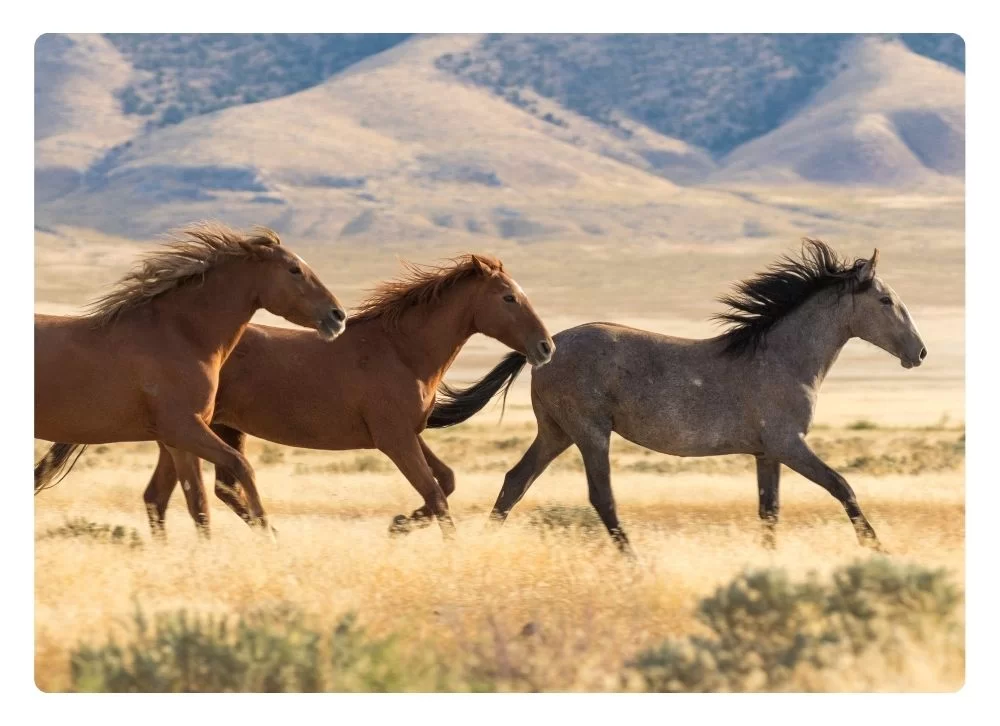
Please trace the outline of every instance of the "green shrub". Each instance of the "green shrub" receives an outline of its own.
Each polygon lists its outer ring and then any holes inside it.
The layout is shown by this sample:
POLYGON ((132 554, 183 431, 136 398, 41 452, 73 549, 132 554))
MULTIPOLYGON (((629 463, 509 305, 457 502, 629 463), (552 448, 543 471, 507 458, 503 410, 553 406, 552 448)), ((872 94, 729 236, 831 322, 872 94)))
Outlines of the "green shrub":
POLYGON ((66 522, 63 526, 47 530, 36 537, 37 540, 58 539, 84 537, 98 542, 114 544, 126 544, 131 548, 138 548, 142 546, 142 540, 138 532, 135 528, 119 525, 99 524, 83 518, 76 518, 66 522))
POLYGON ((80 692, 378 692, 461 690, 466 688, 452 678, 451 669, 429 658, 414 657, 401 650, 395 638, 375 639, 358 626, 354 614, 344 616, 329 636, 310 626, 302 612, 285 605, 232 616, 200 616, 181 611, 157 615, 151 623, 137 608, 132 641, 122 646, 112 639, 100 646, 81 645, 70 653, 71 689, 80 692))
POLYGON ((700 602, 698 617, 712 632, 712 637, 692 637, 682 641, 668 641, 659 647, 643 652, 627 666, 639 673, 646 690, 662 692, 771 691, 790 688, 797 673, 804 669, 823 670, 874 649, 884 658, 901 660, 908 644, 934 642, 963 650, 963 631, 959 616, 963 596, 942 571, 899 566, 882 557, 835 570, 830 582, 820 582, 814 575, 804 582, 792 583, 782 570, 764 570, 743 575, 700 602))
POLYGON ((595 510, 590 506, 546 505, 531 510, 528 516, 528 526, 543 530, 576 530, 588 534, 603 532, 604 527, 595 510))
POLYGON ((847 427, 848 430, 874 430, 878 428, 877 424, 869 420, 861 419, 850 423, 847 427))

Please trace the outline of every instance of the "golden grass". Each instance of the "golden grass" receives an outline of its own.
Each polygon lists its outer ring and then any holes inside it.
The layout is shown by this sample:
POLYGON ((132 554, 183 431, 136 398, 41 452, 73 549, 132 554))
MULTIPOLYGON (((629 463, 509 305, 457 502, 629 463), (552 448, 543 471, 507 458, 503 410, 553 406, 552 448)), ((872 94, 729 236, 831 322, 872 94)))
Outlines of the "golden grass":
MULTIPOLYGON (((79 641, 103 642, 112 631, 123 638, 137 602, 148 612, 181 608, 224 614, 284 600, 330 626, 352 609, 373 634, 398 633, 405 649, 433 651, 446 658, 480 654, 503 668, 516 688, 546 690, 617 690, 622 663, 667 637, 702 632, 693 612, 697 601, 747 567, 780 566, 797 576, 813 570, 823 573, 862 556, 843 511, 827 493, 786 470, 783 475, 779 547, 773 553, 760 548, 755 485, 748 456, 685 461, 648 453, 616 440, 614 485, 620 516, 640 557, 634 567, 617 555, 590 510, 576 452, 568 452, 538 481, 501 531, 488 530, 484 522, 507 469, 518 459, 532 432, 525 424, 473 425, 428 434, 428 443, 457 470, 458 488, 451 501, 460 536, 444 543, 435 525, 398 540, 386 535, 390 517, 420 504, 412 489, 378 452, 313 452, 252 441, 249 453, 280 539, 276 546, 257 540, 235 516, 212 498, 213 540, 199 543, 178 489, 168 516, 168 544, 150 543, 140 496, 156 457, 154 444, 128 444, 91 448, 67 480, 36 498, 36 532, 40 535, 74 517, 138 528, 146 544, 139 549, 78 538, 36 540, 36 682, 45 691, 69 687, 68 653, 79 641)), ((897 560, 947 568, 964 583, 964 435, 960 429, 826 429, 810 437, 843 472, 859 457, 849 477, 869 518, 897 560)), ((863 668, 801 679, 800 688, 829 690, 954 690, 963 683, 964 664, 916 652, 903 673, 866 660, 863 668)))

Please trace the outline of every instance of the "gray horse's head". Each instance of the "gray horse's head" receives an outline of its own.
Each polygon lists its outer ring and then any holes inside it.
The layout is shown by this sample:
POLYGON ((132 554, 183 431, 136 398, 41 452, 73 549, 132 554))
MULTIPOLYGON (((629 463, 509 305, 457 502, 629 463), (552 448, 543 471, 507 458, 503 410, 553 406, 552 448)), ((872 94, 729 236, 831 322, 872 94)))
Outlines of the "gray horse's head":
POLYGON ((896 293, 876 272, 879 253, 877 248, 870 260, 859 260, 855 266, 856 281, 851 322, 851 332, 856 336, 884 350, 899 359, 903 367, 908 369, 921 365, 927 354, 925 345, 905 305, 896 293))

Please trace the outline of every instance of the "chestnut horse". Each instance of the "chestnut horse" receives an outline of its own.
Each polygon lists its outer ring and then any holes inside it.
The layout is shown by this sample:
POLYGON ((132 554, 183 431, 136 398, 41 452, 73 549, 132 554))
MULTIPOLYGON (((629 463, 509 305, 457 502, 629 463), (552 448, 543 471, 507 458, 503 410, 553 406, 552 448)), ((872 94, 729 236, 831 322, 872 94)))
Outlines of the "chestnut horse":
POLYGON ((299 257, 282 247, 275 232, 261 227, 246 235, 217 224, 200 224, 179 231, 167 246, 148 255, 108 293, 94 302, 84 317, 35 315, 35 437, 57 442, 35 468, 35 492, 48 487, 57 474, 69 471, 72 453, 94 443, 158 440, 162 450, 184 462, 183 452, 206 459, 232 474, 246 493, 252 523, 265 525, 252 470, 245 457, 209 430, 220 370, 256 311, 262 307, 296 324, 312 327, 327 341, 344 331, 346 314, 338 301, 299 257))
MULTIPOLYGON (((522 289, 506 273, 499 259, 467 254, 445 267, 411 267, 404 278, 380 284, 349 321, 348 330, 335 345, 326 346, 297 331, 250 325, 221 374, 212 429, 235 448, 243 451, 247 434, 286 445, 325 450, 378 449, 387 455, 422 497, 424 505, 409 517, 400 514, 393 522, 394 531, 406 530, 413 523, 424 526, 435 516, 446 537, 455 529, 445 499, 455 488, 453 471, 435 456, 420 436, 434 406, 439 383, 467 340, 479 332, 508 345, 538 369, 550 360, 555 345, 522 289)), ((201 532, 207 535, 208 507, 196 460, 184 463, 184 473, 161 446, 160 457, 145 494, 153 535, 162 535, 166 505, 180 475, 188 506, 201 532)), ((250 516, 244 492, 229 471, 216 466, 215 494, 247 522, 250 516)))

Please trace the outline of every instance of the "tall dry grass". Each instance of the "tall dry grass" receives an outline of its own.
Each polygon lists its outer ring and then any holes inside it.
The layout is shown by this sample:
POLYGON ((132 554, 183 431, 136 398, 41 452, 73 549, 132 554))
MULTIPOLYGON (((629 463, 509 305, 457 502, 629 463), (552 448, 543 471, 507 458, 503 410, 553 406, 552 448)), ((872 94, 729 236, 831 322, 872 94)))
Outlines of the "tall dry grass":
MULTIPOLYGON (((459 475, 452 505, 460 535, 445 543, 435 525, 398 540, 386 535, 390 517, 420 504, 412 489, 378 452, 312 452, 253 442, 250 450, 266 505, 280 534, 276 546, 259 540, 224 506, 212 500, 212 541, 198 541, 178 488, 168 515, 168 543, 150 542, 140 496, 156 457, 149 443, 91 448, 67 480, 36 498, 36 682, 46 691, 69 689, 69 652, 80 643, 128 638, 136 605, 148 613, 177 609, 226 615, 278 603, 293 603, 320 624, 332 627, 350 611, 373 636, 397 634, 402 654, 430 653, 446 662, 472 658, 499 671, 503 687, 525 690, 619 690, 623 664, 666 638, 705 633, 694 612, 699 600, 747 568, 781 567, 793 577, 829 572, 862 556, 842 508, 816 486, 784 470, 778 550, 760 548, 755 484, 749 457, 683 460, 651 454, 618 440, 614 446, 614 488, 621 518, 640 557, 636 565, 619 557, 589 507, 577 453, 568 451, 535 485, 501 531, 488 530, 484 521, 504 475, 530 440, 531 426, 472 425, 427 435, 430 445, 459 475), (98 537, 43 536, 75 517, 139 530, 142 547, 98 537)), ((960 585, 964 580, 964 433, 954 428, 900 429, 859 427, 818 430, 811 438, 830 462, 848 476, 865 510, 896 561, 947 568, 960 585)), ((795 687, 812 690, 955 690, 963 681, 963 662, 916 649, 901 670, 871 657, 836 671, 802 675, 795 687)))

